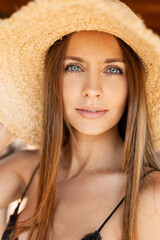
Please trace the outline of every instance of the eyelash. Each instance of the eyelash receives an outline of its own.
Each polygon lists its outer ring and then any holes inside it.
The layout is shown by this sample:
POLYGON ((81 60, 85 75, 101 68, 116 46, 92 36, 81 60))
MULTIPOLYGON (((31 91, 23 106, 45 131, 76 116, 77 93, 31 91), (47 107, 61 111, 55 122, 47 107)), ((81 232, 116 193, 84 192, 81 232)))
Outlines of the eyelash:
MULTIPOLYGON (((120 70, 119 71, 119 73, 110 73, 108 74, 118 75, 122 75, 124 72, 122 69, 117 66, 113 65, 115 66, 112 65, 108 67, 107 70, 113 68, 120 70)), ((67 69, 71 66, 76 66, 80 68, 77 64, 68 64, 64 69, 65 72, 69 71, 70 72, 79 72, 77 71, 73 71, 67 69)))

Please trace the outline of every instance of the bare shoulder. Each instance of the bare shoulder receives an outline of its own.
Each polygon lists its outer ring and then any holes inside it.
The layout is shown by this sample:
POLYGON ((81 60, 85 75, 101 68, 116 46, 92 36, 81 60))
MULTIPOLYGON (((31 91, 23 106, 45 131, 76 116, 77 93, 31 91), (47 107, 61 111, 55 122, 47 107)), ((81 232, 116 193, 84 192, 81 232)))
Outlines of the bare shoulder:
POLYGON ((152 171, 142 180, 140 190, 137 209, 137 240, 145 240, 147 239, 158 240, 160 235, 160 171, 152 171))
POLYGON ((22 177, 26 184, 27 184, 34 170, 40 161, 40 151, 38 150, 24 150, 22 151, 17 153, 17 159, 15 163, 15 165, 16 165, 20 163, 19 167, 17 168, 18 174, 22 177))
POLYGON ((11 202, 20 198, 26 186, 27 185, 34 170, 38 164, 40 160, 40 152, 37 150, 22 150, 14 153, 6 157, 0 161, 0 196, 4 196, 0 198, 0 208, 2 208, 6 206, 11 202))
POLYGON ((23 151, 18 153, 19 155, 18 159, 19 157, 22 161, 21 163, 23 170, 25 166, 29 171, 33 172, 32 171, 39 162, 40 158, 40 154, 39 150, 23 150, 23 151))
POLYGON ((32 150, 26 149, 24 150, 18 151, 10 155, 3 160, 1 162, 1 167, 4 168, 9 171, 15 172, 23 179, 25 183, 28 183, 28 181, 34 169, 39 162, 40 158, 40 154, 39 150, 32 150))

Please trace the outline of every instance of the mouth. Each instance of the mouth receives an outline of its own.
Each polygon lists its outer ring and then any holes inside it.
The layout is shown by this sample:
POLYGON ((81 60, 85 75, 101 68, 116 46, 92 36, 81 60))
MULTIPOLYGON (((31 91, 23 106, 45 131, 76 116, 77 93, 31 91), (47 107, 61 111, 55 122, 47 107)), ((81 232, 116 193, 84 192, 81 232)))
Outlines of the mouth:
POLYGON ((85 106, 83 107, 78 108, 75 110, 78 110, 88 112, 103 112, 108 110, 98 107, 93 107, 85 106))
POLYGON ((96 119, 101 117, 105 115, 108 110, 97 107, 84 107, 76 109, 77 110, 79 114, 85 118, 90 119, 96 119))
POLYGON ((94 112, 92 113, 99 112, 103 112, 108 110, 100 110, 102 111, 98 110, 94 110, 80 109, 75 109, 77 110, 87 112, 94 112))

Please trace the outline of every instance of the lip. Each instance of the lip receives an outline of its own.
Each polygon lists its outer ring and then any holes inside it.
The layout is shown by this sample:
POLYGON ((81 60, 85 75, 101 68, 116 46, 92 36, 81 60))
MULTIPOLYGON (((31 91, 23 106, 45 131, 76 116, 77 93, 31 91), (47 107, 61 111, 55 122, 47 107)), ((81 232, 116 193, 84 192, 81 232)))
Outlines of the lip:
POLYGON ((90 119, 96 119, 101 117, 105 115, 108 110, 103 109, 98 107, 82 107, 77 109, 76 109, 79 114, 85 118, 90 119), (89 112, 83 111, 87 109, 88 110, 99 110, 99 112, 89 112))
POLYGON ((94 110, 105 111, 108 109, 100 108, 102 107, 90 106, 83 106, 75 109, 78 110, 94 110))

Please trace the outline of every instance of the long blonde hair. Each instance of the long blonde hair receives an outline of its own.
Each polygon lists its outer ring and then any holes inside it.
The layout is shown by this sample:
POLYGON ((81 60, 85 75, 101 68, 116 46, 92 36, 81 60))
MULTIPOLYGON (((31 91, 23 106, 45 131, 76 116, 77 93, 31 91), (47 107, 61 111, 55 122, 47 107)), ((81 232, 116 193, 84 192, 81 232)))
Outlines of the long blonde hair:
MULTIPOLYGON (((29 230, 29 232, 27 240, 31 240, 34 235, 34 240, 48 240, 51 233, 56 202, 56 191, 57 167, 59 162, 61 150, 63 147, 68 145, 68 149, 71 151, 69 143, 70 136, 73 135, 70 125, 65 117, 64 112, 62 98, 62 84, 63 64, 68 44, 72 34, 64 36, 61 40, 56 41, 48 50, 45 61, 44 94, 42 141, 41 148, 41 154, 39 174, 38 197, 35 214, 32 217, 25 221, 17 223, 17 228, 11 239, 17 236, 24 231, 29 230)), ((124 141, 124 147, 123 170, 128 175, 125 202, 123 240, 133 240, 135 235, 136 212, 137 200, 140 184, 140 178, 146 166, 160 170, 160 163, 152 145, 150 126, 146 104, 146 97, 145 86, 146 74, 142 62, 135 52, 125 42, 118 38, 117 38, 123 53, 126 64, 129 89, 128 99, 126 109, 118 125, 118 128, 121 136, 124 141)))

